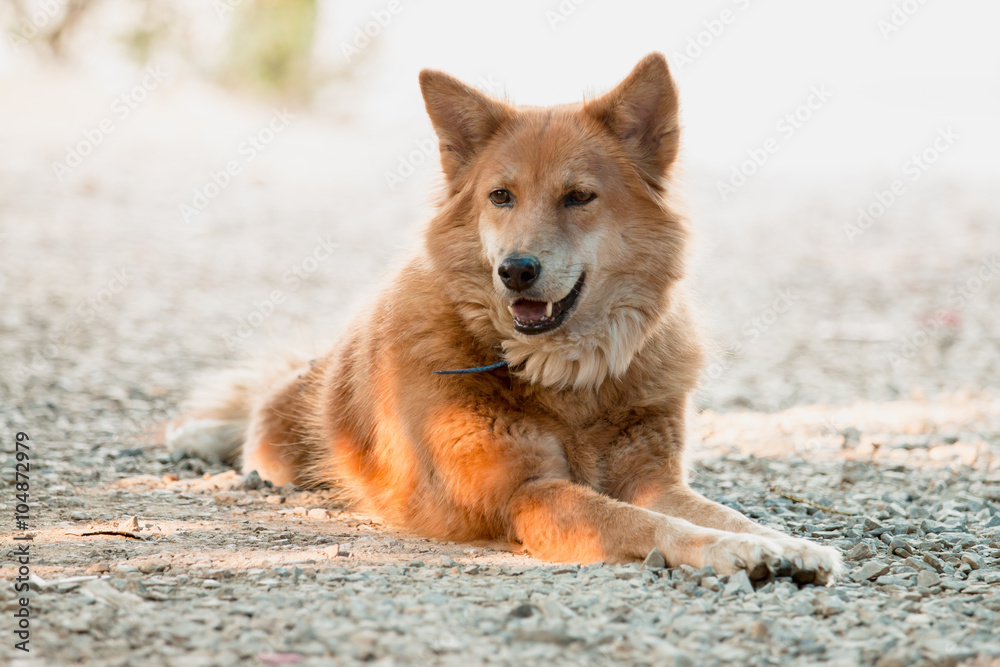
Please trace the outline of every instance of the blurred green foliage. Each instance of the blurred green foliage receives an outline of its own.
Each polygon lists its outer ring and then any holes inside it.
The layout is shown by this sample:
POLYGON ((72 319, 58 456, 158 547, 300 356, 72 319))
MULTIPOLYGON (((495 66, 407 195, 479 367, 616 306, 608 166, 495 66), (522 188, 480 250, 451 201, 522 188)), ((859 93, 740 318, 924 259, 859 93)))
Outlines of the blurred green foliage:
POLYGON ((311 87, 312 69, 312 52, 317 13, 315 0, 244 0, 235 9, 229 39, 229 52, 222 69, 222 78, 228 84, 262 93, 273 93, 285 96, 307 96, 311 87))

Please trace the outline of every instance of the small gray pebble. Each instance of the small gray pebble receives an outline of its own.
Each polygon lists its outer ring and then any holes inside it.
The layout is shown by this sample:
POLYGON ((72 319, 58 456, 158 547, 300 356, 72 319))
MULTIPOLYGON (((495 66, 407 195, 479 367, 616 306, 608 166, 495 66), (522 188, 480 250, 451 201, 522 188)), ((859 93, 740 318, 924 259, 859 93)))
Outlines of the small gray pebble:
POLYGON ((666 561, 660 552, 655 548, 653 548, 646 557, 642 564, 643 569, 649 569, 658 570, 666 568, 666 561))
POLYGON ((890 569, 889 565, 879 561, 868 561, 857 571, 852 575, 853 579, 858 582, 862 582, 875 579, 888 573, 890 569))
POLYGON ((923 570, 918 572, 916 582, 918 587, 925 588, 930 588, 941 583, 941 576, 934 572, 923 570))
POLYGON ((735 595, 739 593, 745 594, 753 594, 754 590, 746 570, 740 570, 729 577, 729 579, 725 585, 723 591, 724 595, 735 595))
POLYGON ((984 569, 985 565, 985 562, 982 556, 972 552, 965 552, 961 558, 963 563, 967 564, 974 570, 984 569))

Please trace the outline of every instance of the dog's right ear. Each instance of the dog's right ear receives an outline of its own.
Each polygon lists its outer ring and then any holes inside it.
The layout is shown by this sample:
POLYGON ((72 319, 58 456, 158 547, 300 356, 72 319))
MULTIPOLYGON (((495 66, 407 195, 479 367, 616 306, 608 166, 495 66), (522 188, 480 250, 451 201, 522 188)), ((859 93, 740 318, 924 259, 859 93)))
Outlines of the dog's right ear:
POLYGON ((451 76, 437 70, 422 70, 419 77, 421 89, 427 112, 438 135, 442 167, 449 180, 454 180, 482 146, 514 112, 510 107, 485 95, 451 76))

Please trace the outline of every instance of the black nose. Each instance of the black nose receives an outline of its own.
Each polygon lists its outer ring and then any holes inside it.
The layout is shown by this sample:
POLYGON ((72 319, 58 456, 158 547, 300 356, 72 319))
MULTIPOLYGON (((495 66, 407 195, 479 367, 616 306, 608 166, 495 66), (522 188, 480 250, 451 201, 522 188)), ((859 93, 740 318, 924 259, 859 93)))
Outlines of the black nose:
POLYGON ((541 265, 536 257, 528 255, 512 255, 505 258, 501 263, 498 269, 498 275, 505 286, 514 291, 522 291, 530 287, 538 277, 541 271, 541 265))

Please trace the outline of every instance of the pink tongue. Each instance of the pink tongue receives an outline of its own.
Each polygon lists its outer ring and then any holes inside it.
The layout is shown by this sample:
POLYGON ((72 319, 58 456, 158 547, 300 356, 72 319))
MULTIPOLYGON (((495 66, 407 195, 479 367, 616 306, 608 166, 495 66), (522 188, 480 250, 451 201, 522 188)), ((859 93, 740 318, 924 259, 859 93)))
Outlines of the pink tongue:
POLYGON ((519 300, 511 305, 515 317, 520 321, 525 322, 534 322, 542 320, 546 315, 546 302, 527 300, 519 300))

